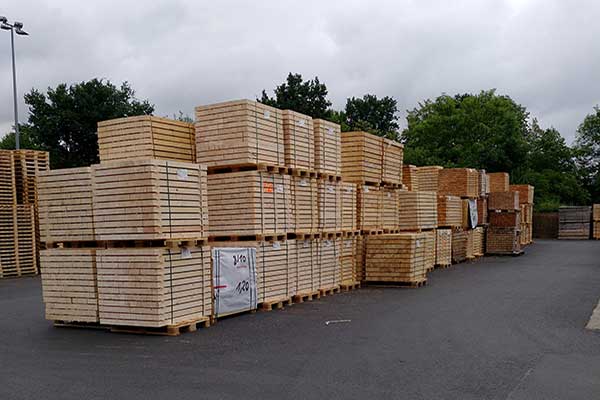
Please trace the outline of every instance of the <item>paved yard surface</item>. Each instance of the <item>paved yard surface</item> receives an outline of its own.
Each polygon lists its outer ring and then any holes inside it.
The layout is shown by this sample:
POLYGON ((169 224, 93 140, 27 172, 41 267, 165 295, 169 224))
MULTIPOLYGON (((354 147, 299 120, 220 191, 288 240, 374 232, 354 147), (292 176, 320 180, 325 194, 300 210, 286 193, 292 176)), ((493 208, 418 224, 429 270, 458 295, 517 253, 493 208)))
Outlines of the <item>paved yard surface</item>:
POLYGON ((43 318, 39 278, 0 281, 0 399, 245 399, 346 399, 350 398, 409 399, 590 399, 600 397, 600 332, 584 329, 600 296, 600 241, 539 241, 518 258, 488 258, 431 273, 428 286, 420 289, 363 289, 276 311, 226 319, 211 328, 173 338, 115 334, 99 331, 55 328, 43 318), (350 322, 325 325, 326 320, 350 319, 350 322))

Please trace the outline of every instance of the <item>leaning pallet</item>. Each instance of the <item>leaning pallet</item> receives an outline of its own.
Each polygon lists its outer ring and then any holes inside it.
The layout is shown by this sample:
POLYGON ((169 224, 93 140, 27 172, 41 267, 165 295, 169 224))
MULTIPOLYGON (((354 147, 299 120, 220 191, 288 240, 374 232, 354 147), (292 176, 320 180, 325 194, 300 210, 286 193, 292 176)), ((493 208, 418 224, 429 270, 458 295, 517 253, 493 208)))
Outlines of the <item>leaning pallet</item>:
POLYGON ((366 237, 366 254, 365 279, 369 282, 391 282, 413 284, 420 284, 426 282, 426 272, 428 260, 427 250, 431 247, 427 243, 430 239, 430 234, 424 233, 404 232, 406 233, 394 234, 374 235, 366 237))
POLYGON ((209 236, 236 236, 269 235, 296 231, 294 224, 295 219, 292 207, 291 177, 287 175, 265 171, 244 171, 220 174, 213 174, 208 176, 208 185, 210 189, 208 194, 209 236))
POLYGON ((132 160, 136 159, 143 160, 153 158, 185 162, 196 163, 195 136, 194 126, 190 123, 147 115, 143 115, 102 121, 98 123, 98 139, 99 157, 101 162, 121 160, 132 160))
POLYGON ((240 100, 196 107, 196 133, 197 159, 199 163, 207 165, 209 169, 214 168, 263 164, 281 166, 285 165, 282 112, 276 108, 265 105, 255 101, 245 100, 240 100))
POLYGON ((107 325, 150 327, 157 328, 187 322, 207 321, 212 313, 212 295, 211 252, 208 246, 168 248, 157 247, 135 248, 109 248, 96 250, 96 262, 98 291, 99 323, 107 325))
POLYGON ((321 119, 313 119, 314 138, 315 150, 315 171, 321 174, 340 176, 342 167, 341 142, 341 129, 340 125, 321 119))
POLYGON ((343 182, 339 182, 340 197, 341 205, 341 216, 340 229, 343 231, 354 231, 358 229, 358 207, 357 203, 358 199, 357 194, 357 185, 353 183, 343 182))
POLYGON ((301 176, 291 176, 291 202, 292 210, 291 214, 294 219, 289 227, 289 229, 297 233, 312 233, 318 231, 318 183, 316 178, 301 176))
POLYGON ((504 172, 497 172, 495 173, 487 173, 489 180, 490 187, 489 185, 490 192, 509 192, 509 174, 504 172))
POLYGON ((366 231, 382 230, 383 223, 382 218, 383 201, 381 187, 363 185, 359 185, 357 194, 358 224, 358 229, 366 231))
POLYGON ((430 191, 437 192, 438 188, 439 172, 444 168, 440 166, 424 166, 419 168, 418 166, 416 175, 418 182, 418 190, 423 191, 430 191))
POLYGON ((456 196, 437 196, 437 207, 438 227, 460 227, 462 224, 462 202, 460 198, 456 196))
POLYGON ((290 110, 282 110, 283 124, 284 150, 285 166, 305 170, 314 170, 315 164, 315 147, 314 140, 313 123, 311 118, 303 114, 290 110))
POLYGON ((403 165, 402 176, 402 182, 405 189, 412 191, 416 191, 420 190, 419 186, 419 182, 417 177, 417 173, 418 167, 411 165, 403 165))
POLYGON ((452 229, 436 229, 435 252, 435 264, 439 266, 448 266, 452 264, 452 229))
POLYGON ((438 224, 437 213, 437 196, 435 192, 417 192, 402 190, 398 192, 398 225, 400 230, 423 230, 436 228, 438 224))
POLYGON ((454 196, 474 198, 478 197, 479 189, 479 175, 477 170, 466 168, 447 168, 440 170, 438 181, 438 195, 450 195, 454 196))
POLYGON ((37 255, 38 250, 36 236, 35 208, 33 204, 21 204, 19 205, 0 205, 0 278, 15 277, 37 274, 38 270, 37 255))
POLYGON ((382 148, 382 174, 381 181, 386 184, 391 185, 398 186, 402 184, 403 154, 403 145, 393 140, 384 138, 381 140, 382 148))
POLYGON ((92 172, 90 167, 73 168, 52 170, 40 173, 38 179, 39 201, 39 214, 41 241, 46 243, 80 241, 95 241, 93 218, 92 172))
POLYGON ((207 218, 207 196, 206 171, 205 167, 195 164, 156 160, 136 160, 132 161, 115 161, 92 166, 93 204, 94 231, 96 240, 146 240, 192 238, 201 238, 206 236, 207 218))
POLYGON ((362 184, 366 183, 379 184, 382 180, 383 167, 382 138, 368 133, 367 132, 346 132, 342 133, 342 177, 344 181, 362 184))

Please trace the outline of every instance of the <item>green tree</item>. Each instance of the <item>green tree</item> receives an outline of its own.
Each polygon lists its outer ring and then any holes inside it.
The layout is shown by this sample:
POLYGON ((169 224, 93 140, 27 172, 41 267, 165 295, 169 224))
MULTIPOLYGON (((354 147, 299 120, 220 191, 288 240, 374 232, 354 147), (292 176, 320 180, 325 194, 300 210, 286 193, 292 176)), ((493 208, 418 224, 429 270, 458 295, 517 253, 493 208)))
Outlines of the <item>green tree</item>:
POLYGON ((399 126, 397 122, 398 118, 396 114, 398 110, 396 100, 391 97, 386 96, 378 100, 376 95, 367 94, 360 98, 353 97, 348 99, 346 105, 343 115, 345 118, 344 123, 348 126, 348 130, 360 130, 369 132, 395 140, 398 139, 398 132, 399 126))
POLYGON ((575 143, 576 161, 579 168, 579 175, 583 185, 587 188, 591 195, 592 202, 596 203, 600 203, 600 106, 594 106, 594 112, 586 116, 584 120, 578 128, 575 143))
MULTIPOLYGON (((21 124, 19 124, 20 130, 20 149, 29 149, 40 150, 39 146, 32 140, 29 130, 29 126, 21 124)), ((15 139, 15 132, 11 131, 3 137, 0 141, 0 149, 8 150, 15 149, 16 142, 15 139)))
POLYGON ((528 127, 527 120, 529 115, 525 108, 513 101, 510 97, 497 95, 493 89, 475 94, 460 94, 453 97, 444 94, 434 101, 428 100, 420 103, 418 107, 408 112, 407 118, 408 126, 401 135, 405 146, 405 162, 420 165, 440 165, 448 167, 461 167, 484 168, 492 172, 503 171, 518 174, 523 167, 528 151, 527 135, 528 127))
POLYGON ((98 162, 97 122, 104 120, 129 116, 152 114, 155 107, 148 102, 136 99, 134 91, 126 81, 118 88, 110 82, 98 79, 92 80, 71 85, 61 84, 54 88, 48 88, 46 94, 34 89, 25 95, 25 101, 29 108, 29 118, 26 127, 31 142, 35 147, 49 151, 52 168, 84 166, 98 162))
POLYGON ((265 90, 263 90, 261 98, 257 100, 264 104, 282 109, 288 109, 317 118, 321 118, 326 119, 330 117, 331 113, 330 109, 331 103, 327 98, 328 91, 326 85, 320 82, 317 76, 312 80, 303 81, 302 75, 289 73, 285 82, 278 86, 274 89, 275 97, 273 98, 268 96, 265 90))

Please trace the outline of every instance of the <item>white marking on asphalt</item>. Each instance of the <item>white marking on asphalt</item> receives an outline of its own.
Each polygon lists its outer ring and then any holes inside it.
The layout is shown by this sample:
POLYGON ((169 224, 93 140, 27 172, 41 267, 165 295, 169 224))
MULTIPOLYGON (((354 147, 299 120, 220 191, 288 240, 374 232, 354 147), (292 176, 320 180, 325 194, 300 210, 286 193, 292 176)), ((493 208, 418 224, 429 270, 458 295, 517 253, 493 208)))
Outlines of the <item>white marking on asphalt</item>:
POLYGON ((326 321, 325 323, 326 325, 342 323, 348 323, 352 321, 348 319, 343 319, 341 320, 334 320, 326 321))

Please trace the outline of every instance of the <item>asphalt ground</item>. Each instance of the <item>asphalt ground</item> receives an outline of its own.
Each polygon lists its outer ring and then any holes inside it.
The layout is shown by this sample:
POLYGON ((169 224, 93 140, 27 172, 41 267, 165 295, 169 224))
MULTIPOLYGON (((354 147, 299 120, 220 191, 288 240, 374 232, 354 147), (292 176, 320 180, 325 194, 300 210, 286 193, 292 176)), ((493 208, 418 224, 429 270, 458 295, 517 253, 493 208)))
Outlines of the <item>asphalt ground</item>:
POLYGON ((0 280, 0 399, 244 399, 347 399, 356 398, 407 399, 600 399, 600 332, 584 329, 600 296, 600 241, 537 241, 519 257, 488 257, 430 273, 428 286, 416 289, 366 288, 275 311, 241 315, 219 321, 215 326, 176 337, 130 335, 83 329, 57 328, 43 318, 40 278, 0 280), (338 320, 350 321, 326 324, 338 320))

